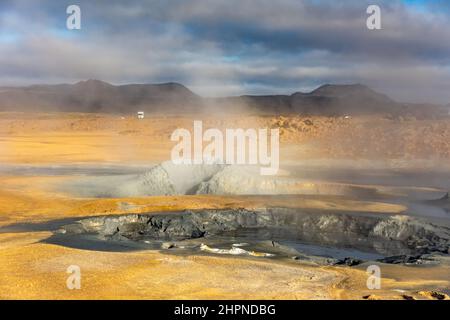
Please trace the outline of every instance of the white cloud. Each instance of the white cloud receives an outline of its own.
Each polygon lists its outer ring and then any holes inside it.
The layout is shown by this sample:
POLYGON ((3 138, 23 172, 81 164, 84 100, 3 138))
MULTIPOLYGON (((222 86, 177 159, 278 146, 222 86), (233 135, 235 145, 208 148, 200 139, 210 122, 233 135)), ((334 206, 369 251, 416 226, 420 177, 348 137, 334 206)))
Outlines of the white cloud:
POLYGON ((339 5, 335 1, 265 0, 254 1, 242 0, 212 1, 196 0, 149 1, 79 1, 82 8, 83 28, 79 33, 69 33, 64 28, 64 9, 60 17, 62 5, 56 2, 42 0, 39 4, 21 0, 1 3, 0 21, 0 83, 4 85, 39 83, 73 82, 90 78, 96 78, 114 83, 179 81, 202 95, 228 95, 274 93, 287 93, 329 82, 340 83, 361 82, 387 93, 400 100, 417 101, 450 102, 450 71, 450 20, 449 13, 409 10, 398 1, 382 1, 383 31, 370 33, 365 27, 365 1, 350 1, 339 5))

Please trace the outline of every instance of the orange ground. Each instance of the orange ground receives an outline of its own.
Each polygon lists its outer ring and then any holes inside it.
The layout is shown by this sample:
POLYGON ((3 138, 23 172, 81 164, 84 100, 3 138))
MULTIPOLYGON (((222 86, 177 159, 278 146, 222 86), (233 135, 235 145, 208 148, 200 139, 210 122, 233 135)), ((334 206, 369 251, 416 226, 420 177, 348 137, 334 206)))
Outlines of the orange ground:
MULTIPOLYGON (((38 242, 50 236, 49 232, 12 232, 0 233, 0 298, 7 299, 110 299, 114 298, 133 299, 220 299, 224 298, 247 299, 320 299, 361 298, 367 294, 377 298, 401 299, 403 293, 419 298, 433 298, 419 292, 449 287, 448 264, 432 268, 433 272, 427 273, 400 266, 383 266, 383 288, 375 293, 365 288, 367 276, 363 267, 355 268, 318 267, 291 261, 275 261, 256 258, 234 258, 199 256, 182 257, 153 251, 127 253, 97 252, 69 248, 38 242), (66 286, 67 267, 73 264, 80 265, 82 272, 82 290, 68 290, 66 286)), ((174 128, 179 126, 191 128, 192 118, 150 118, 143 121, 119 116, 64 114, 22 114, 0 113, 0 163, 12 165, 19 164, 35 165, 89 163, 141 164, 159 162, 168 158, 171 145, 168 137, 174 128)), ((274 200, 263 197, 180 196, 115 199, 88 199, 76 198, 58 191, 58 183, 71 178, 59 176, 17 176, 6 174, 0 176, 0 227, 17 223, 38 222, 60 218, 125 213, 120 204, 125 202, 137 206, 132 210, 142 212, 191 208, 259 207, 279 204, 305 208, 337 209, 380 212, 394 214, 404 210, 402 206, 346 200, 330 197, 324 200, 305 196, 293 196, 274 200)), ((363 148, 359 146, 365 133, 389 132, 398 122, 387 120, 314 118, 312 126, 305 123, 303 118, 268 118, 249 117, 238 119, 208 120, 211 126, 259 126, 282 126, 282 157, 289 160, 323 158, 333 159, 366 157, 377 152, 379 144, 363 148), (336 144, 335 139, 345 134, 350 144, 336 144)), ((399 131, 408 132, 418 129, 425 139, 410 136, 403 148, 408 149, 407 157, 426 153, 434 158, 444 159, 450 155, 449 122, 415 123, 406 121, 401 124, 399 131), (433 135, 429 148, 423 151, 420 144, 433 135)), ((377 156, 382 157, 388 153, 395 159, 395 144, 377 156)))

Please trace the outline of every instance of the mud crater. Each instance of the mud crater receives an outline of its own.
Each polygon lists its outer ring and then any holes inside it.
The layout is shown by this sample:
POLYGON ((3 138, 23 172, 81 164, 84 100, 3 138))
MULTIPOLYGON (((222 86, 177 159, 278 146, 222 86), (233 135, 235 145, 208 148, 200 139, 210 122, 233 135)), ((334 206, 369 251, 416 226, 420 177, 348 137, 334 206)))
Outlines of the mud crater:
POLYGON ((237 243, 243 243, 252 249, 260 249, 274 256, 307 257, 318 257, 331 258, 335 263, 356 264, 365 260, 377 260, 389 263, 410 263, 426 259, 425 255, 435 253, 448 254, 450 241, 450 228, 438 226, 419 219, 403 216, 383 216, 372 214, 329 213, 317 212, 302 212, 296 209, 272 208, 257 210, 201 210, 164 213, 132 214, 117 216, 103 216, 87 218, 63 227, 55 233, 57 237, 89 237, 98 241, 127 244, 146 244, 152 248, 196 250, 205 244, 217 246, 233 246, 237 243))

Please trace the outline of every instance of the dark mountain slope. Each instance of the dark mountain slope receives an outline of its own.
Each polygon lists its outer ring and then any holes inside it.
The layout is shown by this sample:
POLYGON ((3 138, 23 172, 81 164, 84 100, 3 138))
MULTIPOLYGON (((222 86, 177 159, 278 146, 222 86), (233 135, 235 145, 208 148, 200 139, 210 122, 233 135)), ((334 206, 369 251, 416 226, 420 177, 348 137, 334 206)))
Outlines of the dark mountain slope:
POLYGON ((71 85, 66 84, 58 85, 39 85, 20 88, 0 88, 0 110, 7 111, 51 111, 74 112, 94 112, 121 113, 134 112, 141 110, 152 112, 161 112, 173 110, 187 111, 196 111, 201 105, 201 98, 193 93, 185 87, 176 83, 154 84, 135 84, 116 86, 97 80, 87 80, 71 85))
POLYGON ((0 111, 73 112, 132 113, 140 110, 152 113, 174 114, 206 112, 276 114, 295 114, 332 116, 355 115, 383 115, 432 117, 441 116, 448 113, 447 108, 433 105, 426 105, 402 104, 394 101, 388 97, 362 85, 324 85, 309 93, 298 92, 291 95, 273 95, 257 96, 247 95, 236 97, 212 98, 203 98, 195 94, 181 84, 175 83, 153 84, 132 84, 115 86, 98 80, 89 80, 71 84, 47 85, 37 85, 25 87, 6 87, 0 88, 0 111))

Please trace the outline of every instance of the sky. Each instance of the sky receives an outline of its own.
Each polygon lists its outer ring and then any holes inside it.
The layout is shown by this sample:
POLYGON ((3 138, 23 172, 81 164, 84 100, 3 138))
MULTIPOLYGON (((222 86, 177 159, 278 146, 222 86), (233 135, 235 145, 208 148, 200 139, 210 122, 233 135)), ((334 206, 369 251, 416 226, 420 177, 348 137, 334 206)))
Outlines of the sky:
POLYGON ((0 0, 0 86, 18 86, 34 84, 74 83, 81 80, 98 79, 115 84, 179 82, 202 96, 223 96, 247 94, 289 94, 299 91, 310 91, 325 83, 340 84, 361 83, 403 102, 450 103, 450 1, 441 0, 348 0, 344 1, 328 0, 132 0, 125 1, 106 0, 0 0), (81 7, 81 30, 67 30, 66 25, 66 8, 73 3, 81 7), (367 8, 371 3, 381 7, 382 30, 368 30, 366 26, 367 8))

